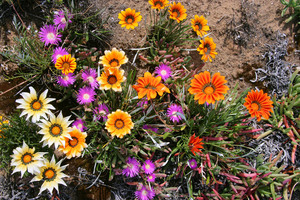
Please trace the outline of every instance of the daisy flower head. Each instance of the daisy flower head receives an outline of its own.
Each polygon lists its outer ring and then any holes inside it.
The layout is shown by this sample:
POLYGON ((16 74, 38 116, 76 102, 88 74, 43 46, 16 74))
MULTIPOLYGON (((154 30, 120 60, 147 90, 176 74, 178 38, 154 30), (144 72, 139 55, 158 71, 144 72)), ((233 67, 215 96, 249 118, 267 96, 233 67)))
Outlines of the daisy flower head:
POLYGON ((73 122, 72 126, 74 126, 82 132, 85 130, 86 130, 87 127, 84 126, 85 122, 81 119, 77 119, 73 122))
POLYGON ((142 15, 141 17, 140 12, 136 12, 135 9, 128 8, 124 11, 121 11, 118 15, 119 20, 120 18, 119 24, 121 24, 121 27, 126 27, 126 29, 133 29, 138 26, 138 21, 139 23, 142 19, 142 15))
POLYGON ((63 160, 58 161, 57 164, 53 155, 52 158, 50 162, 47 160, 44 164, 44 166, 40 168, 40 172, 35 174, 35 176, 31 181, 31 182, 44 180, 42 181, 44 181, 40 189, 39 195, 40 194, 45 190, 48 189, 48 190, 52 195, 53 189, 56 189, 59 194, 59 191, 58 184, 61 184, 67 186, 63 179, 63 178, 68 177, 69 177, 61 171, 65 170, 68 165, 60 166, 63 160))
POLYGON ((27 144, 23 141, 23 145, 21 149, 21 147, 17 147, 17 148, 13 150, 13 155, 11 155, 12 159, 11 162, 11 166, 15 166, 14 170, 13 170, 12 174, 16 172, 21 172, 21 176, 22 178, 24 174, 27 170, 30 174, 38 173, 40 168, 44 165, 44 160, 43 155, 47 153, 43 152, 39 152, 35 153, 35 148, 29 148, 27 144))
POLYGON ((71 140, 68 136, 64 138, 65 142, 65 146, 61 146, 57 149, 65 154, 66 154, 67 158, 70 159, 73 157, 78 157, 80 156, 83 149, 87 147, 87 144, 85 143, 87 135, 87 133, 85 132, 83 132, 75 127, 73 127, 71 131, 69 133, 71 137, 71 140))
POLYGON ((27 115, 26 121, 27 120, 32 116, 31 122, 35 123, 40 120, 41 117, 48 119, 47 115, 46 114, 50 115, 53 113, 49 110, 55 110, 55 108, 50 104, 48 104, 56 99, 54 98, 46 98, 48 92, 48 88, 42 93, 38 96, 37 95, 36 91, 33 87, 29 87, 30 93, 26 92, 22 92, 20 95, 24 98, 20 99, 18 99, 15 101, 21 105, 16 106, 19 109, 23 109, 22 114, 21 112, 20 117, 27 115))
POLYGON ((203 139, 198 137, 200 136, 197 137, 196 138, 194 133, 190 138, 188 145, 189 148, 193 154, 194 155, 196 155, 196 153, 200 153, 202 151, 199 149, 203 149, 203 146, 201 145, 205 144, 201 142, 202 140, 203 139))
POLYGON ((195 94, 194 99, 194 100, 198 100, 199 105, 200 104, 204 104, 206 102, 209 104, 214 104, 216 100, 217 101, 222 99, 223 101, 224 99, 224 94, 226 94, 229 89, 229 88, 224 84, 228 82, 225 80, 225 76, 221 76, 220 73, 215 73, 211 79, 211 77, 210 72, 206 71, 198 74, 193 77, 195 78, 191 80, 191 86, 188 90, 190 94, 195 94))
POLYGON ((124 75, 124 70, 120 70, 116 68, 111 68, 110 70, 106 69, 102 72, 101 76, 97 78, 98 83, 99 81, 100 89, 103 90, 107 90, 111 89, 115 91, 116 92, 121 92, 122 90, 121 83, 125 81, 126 79, 126 77, 124 75))
POLYGON ((212 58, 215 58, 215 55, 217 55, 217 52, 215 51, 216 47, 216 45, 213 41, 213 38, 207 37, 205 37, 204 40, 200 40, 200 44, 201 43, 197 49, 198 52, 199 50, 199 54, 202 55, 201 60, 204 60, 204 62, 207 62, 208 59, 211 63, 212 62, 212 58))
POLYGON ((249 91, 246 98, 245 97, 245 101, 244 105, 248 110, 251 115, 251 117, 255 117, 256 116, 258 121, 260 121, 262 117, 269 120, 270 112, 273 112, 272 107, 273 109, 273 103, 270 97, 267 93, 263 93, 263 90, 257 91, 253 91, 252 89, 250 93, 249 91))
POLYGON ((71 116, 66 117, 64 118, 62 114, 62 112, 60 112, 57 117, 54 114, 50 115, 50 120, 48 121, 44 120, 40 120, 43 122, 38 124, 41 128, 41 129, 38 133, 43 135, 41 142, 43 142, 43 146, 49 145, 47 146, 50 147, 53 143, 55 147, 56 150, 60 144, 61 145, 65 146, 65 137, 67 137, 70 139, 72 139, 69 133, 72 129, 69 127, 72 122, 73 121, 69 121, 69 120, 71 116))
POLYGON ((128 113, 118 109, 118 110, 108 115, 108 118, 105 125, 107 127, 105 127, 112 136, 115 136, 119 138, 123 138, 126 134, 130 134, 131 133, 131 129, 134 127, 134 123, 132 122, 131 117, 128 113))
POLYGON ((187 16, 186 11, 186 10, 182 4, 180 3, 173 2, 170 6, 169 8, 170 18, 175 20, 179 23, 185 19, 186 19, 187 16))
POLYGON ((150 182, 155 182, 156 175, 153 173, 154 174, 149 174, 147 177, 147 181, 150 182))
POLYGON ((62 74, 62 75, 57 77, 57 82, 60 86, 65 87, 69 87, 67 86, 73 85, 76 80, 76 78, 73 73, 69 73, 66 75, 67 74, 62 74))
POLYGON ((56 69, 61 70, 63 74, 68 75, 69 73, 73 73, 75 70, 77 65, 76 60, 75 58, 71 57, 71 56, 69 53, 68 55, 64 55, 60 57, 56 60, 55 67, 56 69))
POLYGON ((146 72, 144 75, 144 77, 139 77, 137 81, 139 83, 136 85, 131 86, 138 92, 138 98, 140 99, 147 95, 147 98, 148 100, 156 98, 157 94, 157 93, 161 96, 162 96, 164 92, 170 93, 170 91, 165 85, 161 83, 161 78, 160 76, 156 77, 153 77, 150 72, 146 72))
POLYGON ((152 161, 148 159, 148 160, 145 161, 142 167, 142 168, 146 174, 152 174, 155 170, 156 169, 155 165, 152 161))
POLYGON ((151 6, 153 6, 150 8, 160 10, 166 8, 164 7, 168 6, 169 2, 168 0, 150 0, 148 1, 151 6))
POLYGON ((191 22, 193 30, 197 33, 196 34, 202 37, 208 33, 206 32, 210 30, 210 29, 208 25, 207 24, 207 20, 201 15, 200 17, 197 15, 196 14, 194 19, 191 19, 191 22))
POLYGON ((172 104, 167 110, 167 114, 171 121, 174 122, 176 121, 178 124, 182 119, 182 117, 177 113, 181 113, 183 116, 183 112, 182 107, 176 104, 172 104))
POLYGON ((160 64, 158 68, 157 66, 155 69, 155 73, 157 74, 165 81, 170 77, 171 77, 172 70, 171 69, 168 65, 164 64, 160 64))
POLYGON ((191 169, 196 169, 197 167, 197 161, 194 159, 190 159, 189 161, 188 159, 188 164, 191 169))
POLYGON ((67 55, 69 54, 65 48, 60 47, 56 47, 53 51, 52 60, 53 63, 56 63, 57 59, 62 56, 67 55))
POLYGON ((53 18, 54 25, 55 25, 60 29, 64 30, 65 26, 66 28, 67 23, 71 23, 73 21, 69 20, 73 17, 72 16, 70 13, 66 13, 66 16, 65 13, 62 10, 58 11, 54 16, 54 20, 53 18))
POLYGON ((84 88, 80 88, 77 96, 77 102, 80 104, 87 104, 92 103, 95 99, 95 97, 96 93, 93 88, 89 87, 82 87, 84 88))
POLYGON ((128 157, 125 168, 122 170, 122 174, 126 176, 127 177, 134 177, 139 174, 140 166, 139 160, 138 162, 135 158, 128 157))
POLYGON ((57 33, 59 32, 58 31, 56 27, 52 25, 45 25, 40 29, 39 36, 41 41, 45 43, 45 47, 46 46, 50 44, 59 45, 57 44, 62 41, 61 40, 62 35, 57 33))
POLYGON ((90 68, 90 69, 85 70, 82 74, 82 77, 83 81, 87 82, 88 83, 90 87, 94 89, 94 88, 98 87, 98 83, 96 79, 97 75, 97 73, 95 69, 90 68))
POLYGON ((135 192, 135 195, 138 200, 152 200, 155 196, 155 194, 154 190, 150 187, 148 190, 143 184, 142 187, 135 192))
POLYGON ((122 64, 126 64, 128 61, 128 60, 127 56, 126 56, 124 51, 119 51, 115 48, 113 48, 112 51, 105 50, 104 54, 106 55, 100 57, 99 65, 100 64, 101 64, 106 68, 109 70, 113 68, 119 68, 122 64))
POLYGON ((105 105, 104 103, 99 105, 94 109, 93 110, 94 116, 94 120, 96 120, 100 121, 102 119, 103 121, 107 121, 108 117, 106 116, 109 114, 109 110, 107 106, 106 107, 106 103, 105 105))

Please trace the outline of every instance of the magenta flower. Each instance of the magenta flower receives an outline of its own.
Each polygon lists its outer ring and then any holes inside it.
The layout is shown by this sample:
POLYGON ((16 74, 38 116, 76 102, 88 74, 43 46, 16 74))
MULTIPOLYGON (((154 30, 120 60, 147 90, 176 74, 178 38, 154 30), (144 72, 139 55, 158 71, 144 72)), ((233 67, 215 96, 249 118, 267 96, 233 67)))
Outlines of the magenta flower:
POLYGON ((94 120, 96 120, 100 121, 102 119, 104 121, 106 121, 108 119, 107 115, 109 114, 109 110, 107 106, 104 104, 100 104, 99 106, 94 109, 93 110, 94 116, 94 120))
POLYGON ((139 174, 140 163, 134 158, 128 157, 126 165, 127 166, 123 169, 122 174, 128 177, 128 176, 130 177, 134 177, 139 174))
POLYGON ((145 161, 142 167, 142 168, 146 174, 152 174, 155 170, 155 165, 152 161, 148 159, 148 160, 145 161))
POLYGON ((190 159, 188 162, 189 167, 192 169, 196 169, 197 167, 197 161, 194 159, 190 159))
POLYGON ((59 42, 61 42, 61 39, 62 35, 58 34, 58 31, 56 27, 52 25, 45 25, 40 29, 39 36, 41 41, 45 43, 45 47, 46 46, 49 44, 53 44, 58 45, 59 42))
POLYGON ((136 198, 139 200, 151 200, 155 197, 155 193, 151 187, 148 189, 143 185, 141 189, 136 191, 135 194, 136 198))
POLYGON ((161 76, 161 77, 165 82, 171 75, 172 70, 171 69, 168 65, 164 64, 160 64, 159 67, 156 67, 154 72, 157 74, 159 75, 157 76, 161 76))
POLYGON ((84 126, 85 122, 81 119, 78 119, 74 121, 72 125, 73 126, 74 126, 82 132, 85 131, 87 127, 84 126))
POLYGON ((85 88, 80 88, 77 96, 77 102, 80 104, 88 104, 94 101, 95 99, 96 92, 91 88, 89 87, 83 87, 85 88))
POLYGON ((72 15, 68 13, 67 14, 67 20, 65 14, 63 11, 60 11, 54 15, 54 21, 53 19, 54 25, 56 25, 58 29, 60 29, 64 30, 65 26, 66 28, 67 21, 68 19, 68 23, 69 23, 73 22, 70 20, 72 17, 72 15))
POLYGON ((146 105, 148 105, 148 102, 146 98, 142 98, 137 104, 137 106, 141 107, 145 109, 146 109, 146 105))
POLYGON ((156 177, 154 173, 149 175, 148 174, 147 180, 150 182, 155 182, 155 179, 156 177))
POLYGON ((96 79, 97 75, 97 73, 95 69, 89 69, 85 70, 82 74, 82 79, 89 84, 90 87, 94 88, 98 87, 98 83, 96 79))
POLYGON ((149 125, 145 125, 141 128, 148 130, 147 129, 152 131, 156 133, 158 132, 158 128, 155 128, 149 125))
POLYGON ((176 121, 177 123, 182 119, 180 115, 177 114, 179 113, 183 114, 183 110, 182 110, 181 106, 174 104, 172 104, 167 110, 167 114, 171 121, 175 122, 176 121))
POLYGON ((56 47, 53 51, 52 60, 53 63, 56 63, 56 60, 60 57, 64 55, 68 55, 69 54, 64 48, 60 47, 56 47))
POLYGON ((57 82, 60 86, 64 87, 68 87, 69 86, 74 84, 72 83, 74 83, 76 79, 74 75, 72 74, 74 73, 69 73, 68 75, 62 74, 62 76, 58 76, 57 78, 57 82))

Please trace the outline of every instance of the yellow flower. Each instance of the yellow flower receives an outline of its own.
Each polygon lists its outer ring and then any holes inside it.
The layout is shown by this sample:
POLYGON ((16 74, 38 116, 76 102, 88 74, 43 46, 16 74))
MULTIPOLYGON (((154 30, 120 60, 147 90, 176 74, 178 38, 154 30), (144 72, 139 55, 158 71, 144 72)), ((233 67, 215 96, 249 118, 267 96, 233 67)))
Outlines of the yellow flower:
POLYGON ((60 145, 66 146, 65 145, 65 139, 63 138, 67 137, 70 139, 72 139, 69 133, 72 129, 68 126, 72 123, 72 121, 68 121, 70 117, 70 116, 64 118, 62 114, 62 112, 61 111, 57 117, 53 115, 54 114, 50 115, 50 121, 42 120, 42 123, 37 124, 42 128, 38 133, 44 135, 41 141, 42 142, 43 140, 43 146, 44 146, 48 145, 50 148, 53 143, 55 146, 55 150, 60 145))
POLYGON ((168 6, 169 1, 167 0, 150 0, 148 1, 151 6, 153 6, 150 8, 155 9, 159 9, 157 10, 163 9, 167 6, 168 6))
POLYGON ((124 136, 125 135, 130 133, 132 128, 134 127, 134 123, 132 122, 131 117, 127 112, 121 111, 119 108, 118 110, 108 115, 108 119, 105 125, 106 125, 105 129, 107 129, 109 133, 113 136, 117 136, 119 138, 123 138, 124 136))
POLYGON ((2 130, 6 129, 3 127, 1 127, 5 124, 9 124, 9 120, 3 120, 3 116, 0 115, 0 138, 3 138, 1 137, 5 138, 5 136, 1 134, 2 130))
POLYGON ((215 43, 214 43, 212 38, 207 37, 206 36, 204 40, 200 40, 201 43, 197 49, 198 50, 200 55, 203 55, 201 59, 202 60, 204 60, 206 62, 208 59, 211 63, 212 62, 212 58, 215 58, 215 56, 217 53, 216 51, 215 53, 216 45, 215 43))
POLYGON ((69 177, 63 173, 62 174, 63 169, 64 171, 68 165, 60 166, 63 160, 58 161, 56 164, 55 159, 53 155, 52 158, 50 162, 48 161, 47 160, 42 168, 41 166, 40 172, 35 174, 36 176, 30 181, 32 182, 37 181, 44 180, 44 181, 40 189, 39 195, 40 194, 45 190, 48 189, 49 192, 52 193, 54 188, 59 192, 58 184, 61 184, 67 186, 63 179, 61 178, 69 177))
POLYGON ((182 3, 177 3, 177 5, 174 1, 172 5, 171 3, 170 9, 169 7, 170 18, 175 20, 179 23, 181 21, 182 21, 187 18, 186 10, 183 5, 180 4, 182 3))
POLYGON ((85 138, 87 137, 87 133, 86 132, 82 132, 78 129, 75 127, 73 127, 73 128, 69 133, 72 139, 70 139, 67 137, 65 137, 65 147, 61 146, 60 146, 58 150, 59 150, 66 154, 67 158, 69 159, 73 157, 78 157, 80 156, 83 149, 87 147, 87 145, 85 142, 85 138))
POLYGON ((17 148, 13 150, 14 155, 11 155, 12 159, 11 162, 11 166, 15 166, 15 167, 12 173, 19 172, 21 172, 21 176, 22 178, 27 169, 30 174, 38 173, 40 169, 44 164, 44 160, 43 155, 47 153, 41 152, 34 153, 35 149, 36 148, 29 148, 27 144, 23 141, 23 145, 22 148, 18 147, 17 148))
POLYGON ((55 100, 54 98, 46 98, 48 90, 45 90, 38 98, 35 90, 33 87, 29 87, 30 91, 30 93, 24 92, 20 93, 23 98, 24 99, 17 99, 16 102, 20 104, 17 108, 24 109, 21 114, 20 117, 24 116, 22 115, 27 115, 26 121, 27 120, 32 116, 32 122, 35 123, 40 120, 40 117, 45 117, 43 118, 48 119, 47 115, 45 114, 51 115, 52 113, 49 109, 55 110, 55 108, 50 104, 48 103, 55 100))
POLYGON ((202 37, 207 34, 208 33, 206 32, 210 30, 208 24, 207 26, 207 21, 201 14, 200 18, 198 15, 195 15, 195 19, 191 19, 192 29, 193 27, 193 29, 197 34, 198 35, 202 37))
POLYGON ((121 11, 118 16, 118 17, 120 20, 119 24, 121 24, 121 27, 126 27, 128 29, 133 29, 138 26, 138 21, 139 23, 142 19, 142 15, 141 17, 140 12, 135 12, 135 9, 127 8, 125 11, 121 11))
POLYGON ((123 64, 127 63, 128 62, 128 58, 126 56, 124 51, 119 51, 115 48, 113 48, 112 51, 105 50, 107 51, 103 52, 105 53, 105 55, 100 57, 99 65, 100 64, 101 64, 106 68, 109 70, 111 70, 113 68, 118 68, 123 64))
POLYGON ((64 55, 58 58, 55 64, 55 68, 60 69, 58 70, 62 70, 62 73, 66 75, 70 74, 68 73, 73 73, 75 71, 76 67, 76 65, 77 65, 75 61, 76 59, 72 57, 71 56, 69 53, 68 55, 64 55))
POLYGON ((100 88, 102 91, 103 89, 107 90, 111 89, 117 92, 120 91, 118 92, 122 91, 121 84, 123 82, 127 79, 123 76, 124 72, 124 70, 119 70, 116 68, 112 68, 111 70, 105 69, 103 73, 102 71, 101 77, 98 77, 97 80, 99 82, 100 88))

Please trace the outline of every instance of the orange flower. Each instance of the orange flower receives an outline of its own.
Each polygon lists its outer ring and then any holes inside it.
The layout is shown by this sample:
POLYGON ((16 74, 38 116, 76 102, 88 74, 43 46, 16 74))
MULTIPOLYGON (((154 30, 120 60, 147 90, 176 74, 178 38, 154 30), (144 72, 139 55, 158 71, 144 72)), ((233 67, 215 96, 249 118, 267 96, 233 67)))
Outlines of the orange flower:
POLYGON ((157 10, 163 9, 168 5, 169 1, 167 0, 150 0, 148 1, 151 6, 153 6, 150 8, 155 9, 159 9, 157 10))
POLYGON ((67 55, 65 55, 58 58, 55 64, 55 68, 56 68, 63 71, 61 72, 66 75, 70 73, 73 73, 75 71, 76 67, 76 65, 77 65, 75 61, 76 59, 70 56, 72 55, 69 54, 67 55))
POLYGON ((150 72, 146 72, 144 75, 144 77, 139 77, 137 81, 139 85, 135 85, 131 86, 138 92, 138 98, 140 99, 144 97, 146 94, 148 100, 156 98, 157 94, 157 93, 161 96, 162 96, 164 92, 170 93, 170 91, 165 85, 161 83, 161 77, 159 76, 157 77, 153 77, 150 72))
POLYGON ((251 115, 251 117, 255 117, 256 116, 258 121, 262 120, 261 119, 261 116, 265 118, 265 119, 269 119, 270 113, 271 112, 273 112, 272 107, 273 109, 273 102, 271 101, 269 96, 261 90, 259 91, 255 91, 251 90, 251 92, 248 92, 248 94, 245 100, 244 106, 246 107, 251 115))
POLYGON ((106 55, 100 57, 99 65, 100 64, 101 64, 106 68, 110 70, 112 68, 118 68, 123 64, 127 63, 128 59, 126 56, 124 51, 119 51, 115 48, 113 48, 112 51, 105 50, 104 54, 106 55))
POLYGON ((142 19, 142 15, 141 17, 140 12, 135 12, 135 9, 127 8, 125 11, 121 11, 118 16, 118 17, 120 20, 119 24, 121 24, 121 27, 126 27, 128 29, 133 29, 138 26, 138 21, 139 23, 142 19))
POLYGON ((190 138, 188 145, 191 151, 194 155, 196 155, 195 152, 199 152, 200 154, 201 150, 199 149, 203 149, 203 146, 201 145, 205 144, 201 142, 202 140, 202 138, 196 137, 195 138, 195 134, 193 134, 190 138))
POLYGON ((226 85, 223 85, 228 82, 225 79, 225 77, 220 75, 220 73, 215 73, 211 80, 211 74, 207 71, 198 74, 193 77, 195 78, 191 80, 191 86, 188 90, 190 94, 195 94, 194 100, 198 100, 199 105, 200 104, 204 104, 205 102, 214 104, 215 102, 216 101, 221 99, 224 100, 224 95, 222 94, 226 94, 229 89, 226 85))
POLYGON ((98 83, 99 81, 100 89, 103 90, 103 89, 107 90, 111 89, 117 92, 121 92, 122 91, 121 84, 123 82, 126 80, 126 77, 122 76, 124 75, 124 70, 120 70, 116 68, 111 68, 111 70, 109 70, 105 69, 104 72, 102 72, 101 76, 97 78, 98 83))
POLYGON ((193 29, 197 34, 198 35, 202 37, 207 34, 208 33, 206 32, 210 30, 208 24, 207 26, 207 21, 201 14, 200 18, 198 15, 195 15, 195 19, 191 19, 192 29, 193 27, 193 29))
POLYGON ((206 62, 208 59, 211 63, 212 62, 212 58, 215 58, 215 55, 217 55, 217 52, 215 52, 216 46, 216 44, 214 43, 212 38, 207 37, 206 36, 204 40, 200 40, 201 43, 197 49, 198 50, 200 55, 203 55, 201 59, 202 60, 204 60, 206 62))
POLYGON ((175 20, 179 23, 181 21, 182 21, 187 18, 186 10, 183 5, 180 4, 182 3, 177 3, 177 5, 174 1, 172 5, 171 3, 170 9, 169 7, 170 18, 175 20))

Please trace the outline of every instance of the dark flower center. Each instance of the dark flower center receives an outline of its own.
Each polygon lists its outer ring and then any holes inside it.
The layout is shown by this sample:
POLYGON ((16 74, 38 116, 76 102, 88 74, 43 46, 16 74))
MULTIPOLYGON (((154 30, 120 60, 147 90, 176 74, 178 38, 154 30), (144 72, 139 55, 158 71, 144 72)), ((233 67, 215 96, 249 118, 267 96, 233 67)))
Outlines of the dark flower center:
POLYGON ((126 16, 125 20, 127 24, 132 24, 133 23, 135 18, 134 17, 133 15, 129 15, 127 16, 126 16))
POLYGON ((109 75, 107 79, 107 82, 111 85, 115 84, 117 81, 117 79, 115 75, 109 75))
POLYGON ((261 106, 259 102, 255 101, 254 100, 251 104, 251 108, 255 111, 260 111, 261 110, 261 106))
POLYGON ((38 111, 42 109, 43 105, 43 103, 39 100, 35 99, 37 100, 33 100, 30 105, 31 107, 34 111, 38 111))
POLYGON ((202 90, 204 94, 209 95, 213 94, 215 91, 215 86, 213 84, 209 83, 204 85, 202 90))
POLYGON ((181 14, 179 10, 178 9, 174 9, 173 8, 172 13, 175 18, 179 18, 181 14))
POLYGON ((114 58, 110 60, 109 63, 111 66, 112 67, 117 67, 119 64, 119 60, 115 58, 114 58))
POLYGON ((49 129, 51 135, 55 137, 57 137, 61 135, 63 131, 62 127, 60 126, 62 125, 57 124, 53 124, 49 129))
POLYGON ((159 6, 160 8, 161 6, 162 8, 163 4, 160 0, 156 0, 158 1, 155 1, 154 6, 160 5, 159 6))
POLYGON ((124 121, 121 119, 117 119, 115 122, 115 127, 118 129, 122 129, 125 125, 124 121))
POLYGON ((198 30, 202 30, 202 24, 198 22, 196 23, 195 24, 195 28, 198 30))
POLYGON ((32 159, 32 154, 28 153, 26 153, 22 156, 21 160, 24 165, 26 165, 32 162, 33 162, 32 159))
POLYGON ((43 178, 44 180, 49 182, 55 179, 57 175, 54 169, 52 168, 48 168, 44 170, 43 174, 43 178))
POLYGON ((78 138, 76 137, 72 137, 72 140, 69 140, 69 146, 73 147, 77 146, 78 142, 78 138))

